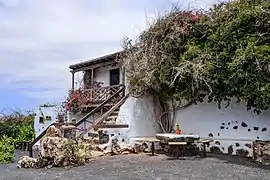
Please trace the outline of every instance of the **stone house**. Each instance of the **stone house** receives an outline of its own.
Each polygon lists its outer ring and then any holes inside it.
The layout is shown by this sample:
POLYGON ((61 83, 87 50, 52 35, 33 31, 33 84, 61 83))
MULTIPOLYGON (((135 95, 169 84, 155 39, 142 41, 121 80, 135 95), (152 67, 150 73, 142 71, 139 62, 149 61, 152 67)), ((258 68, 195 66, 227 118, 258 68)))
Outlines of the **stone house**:
MULTIPOLYGON (((133 143, 133 138, 140 137, 154 136, 161 130, 157 122, 156 107, 152 97, 147 96, 136 98, 128 95, 128 85, 125 74, 125 70, 119 60, 123 51, 122 51, 72 65, 69 67, 72 74, 71 87, 73 93, 69 103, 70 107, 68 113, 68 121, 71 122, 73 118, 76 121, 77 133, 87 138, 98 129, 104 132, 98 135, 103 138, 101 144, 105 144, 113 138, 117 138, 121 146, 129 145, 133 143), (78 89, 75 88, 74 74, 84 72, 83 85, 78 89), (76 104, 78 107, 78 101, 81 109, 76 111, 76 104)), ((231 102, 229 107, 218 109, 217 104, 204 102, 196 105, 192 105, 171 114, 174 115, 175 123, 179 124, 183 133, 191 133, 199 135, 202 138, 210 138, 214 140, 207 148, 208 151, 227 154, 245 156, 253 156, 253 149, 252 142, 259 140, 265 141, 270 139, 270 111, 266 111, 259 115, 255 115, 252 111, 247 111, 244 103, 237 103, 236 100, 231 102)))

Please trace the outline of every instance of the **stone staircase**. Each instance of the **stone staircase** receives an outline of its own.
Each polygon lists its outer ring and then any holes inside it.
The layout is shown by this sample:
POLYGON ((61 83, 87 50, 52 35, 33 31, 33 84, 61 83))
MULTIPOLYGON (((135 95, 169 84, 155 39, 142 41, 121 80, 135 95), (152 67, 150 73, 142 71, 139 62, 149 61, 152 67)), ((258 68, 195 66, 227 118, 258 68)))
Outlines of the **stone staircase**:
POLYGON ((102 124, 116 124, 116 120, 118 116, 119 112, 119 108, 113 112, 112 113, 111 115, 104 120, 102 124))
MULTIPOLYGON (((73 127, 77 129, 77 131, 81 131, 77 134, 76 132, 76 137, 84 137, 87 133, 87 137, 96 136, 98 135, 100 143, 101 135, 101 134, 97 132, 99 129, 108 128, 126 128, 129 126, 126 124, 116 124, 116 120, 119 113, 120 106, 123 104, 129 95, 128 94, 124 96, 120 96, 121 93, 124 94, 124 87, 123 87, 118 91, 116 92, 99 105, 89 112, 75 123, 73 127), (84 128, 82 132, 79 128, 78 130, 79 125, 89 123, 87 119, 95 114, 96 114, 102 110, 109 102, 111 105, 106 112, 102 113, 98 118, 94 120, 93 125, 91 122, 90 126, 84 128)), ((30 143, 29 154, 30 157, 32 157, 32 152, 34 144, 40 140, 45 135, 47 130, 50 126, 48 128, 37 137, 30 143)), ((51 125, 58 125, 60 126, 66 123, 55 123, 51 125)))

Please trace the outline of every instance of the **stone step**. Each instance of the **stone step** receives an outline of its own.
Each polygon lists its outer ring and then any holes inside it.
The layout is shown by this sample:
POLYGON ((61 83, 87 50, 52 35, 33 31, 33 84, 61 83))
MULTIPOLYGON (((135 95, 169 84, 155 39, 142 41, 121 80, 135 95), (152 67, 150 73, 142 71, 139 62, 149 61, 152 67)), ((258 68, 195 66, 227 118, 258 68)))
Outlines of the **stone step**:
POLYGON ((112 121, 116 122, 117 116, 109 116, 105 121, 105 122, 112 121))
POLYGON ((112 121, 106 121, 102 124, 116 124, 116 121, 110 120, 112 121))
POLYGON ((114 112, 110 115, 113 116, 118 116, 119 112, 114 112))
POLYGON ((118 116, 112 116, 112 115, 107 118, 108 119, 117 119, 118 116))

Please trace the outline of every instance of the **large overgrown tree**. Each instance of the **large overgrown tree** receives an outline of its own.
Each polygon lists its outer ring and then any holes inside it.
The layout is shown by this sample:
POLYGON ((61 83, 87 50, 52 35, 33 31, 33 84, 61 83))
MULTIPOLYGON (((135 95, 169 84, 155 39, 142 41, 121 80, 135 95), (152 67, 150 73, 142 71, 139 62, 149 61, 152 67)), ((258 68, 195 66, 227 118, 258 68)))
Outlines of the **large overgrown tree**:
MULTIPOLYGON (((236 97, 240 100, 245 101, 248 110, 253 109, 256 114, 269 108, 270 104, 270 0, 237 0, 232 2, 223 3, 213 6, 208 12, 200 11, 183 11, 179 9, 175 9, 166 15, 157 19, 147 30, 142 33, 134 43, 127 39, 124 45, 126 51, 124 64, 127 70, 131 93, 135 95, 151 94, 158 98, 165 112, 168 102, 175 102, 188 101, 190 104, 204 101, 207 95, 209 102, 214 101, 220 106, 223 101, 230 103, 232 97, 236 97)), ((172 124, 164 128, 164 121, 160 123, 164 131, 171 131, 172 124)))

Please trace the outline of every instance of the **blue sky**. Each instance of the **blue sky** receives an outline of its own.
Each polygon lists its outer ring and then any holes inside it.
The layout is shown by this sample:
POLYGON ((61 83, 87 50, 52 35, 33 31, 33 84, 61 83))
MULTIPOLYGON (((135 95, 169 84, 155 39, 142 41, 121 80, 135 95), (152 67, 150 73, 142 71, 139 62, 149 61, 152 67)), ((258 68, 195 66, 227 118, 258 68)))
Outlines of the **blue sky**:
POLYGON ((71 80, 68 65, 117 51, 121 49, 121 40, 126 36, 134 39, 143 30, 147 27, 147 21, 168 9, 177 2, 184 8, 191 6, 195 6, 198 8, 207 8, 212 4, 217 2, 217 0, 178 1, 179 0, 0 0, 0 61, 1 65, 0 78, 0 109, 9 108, 32 109, 36 106, 48 102, 60 102, 63 100, 71 86, 71 80))

